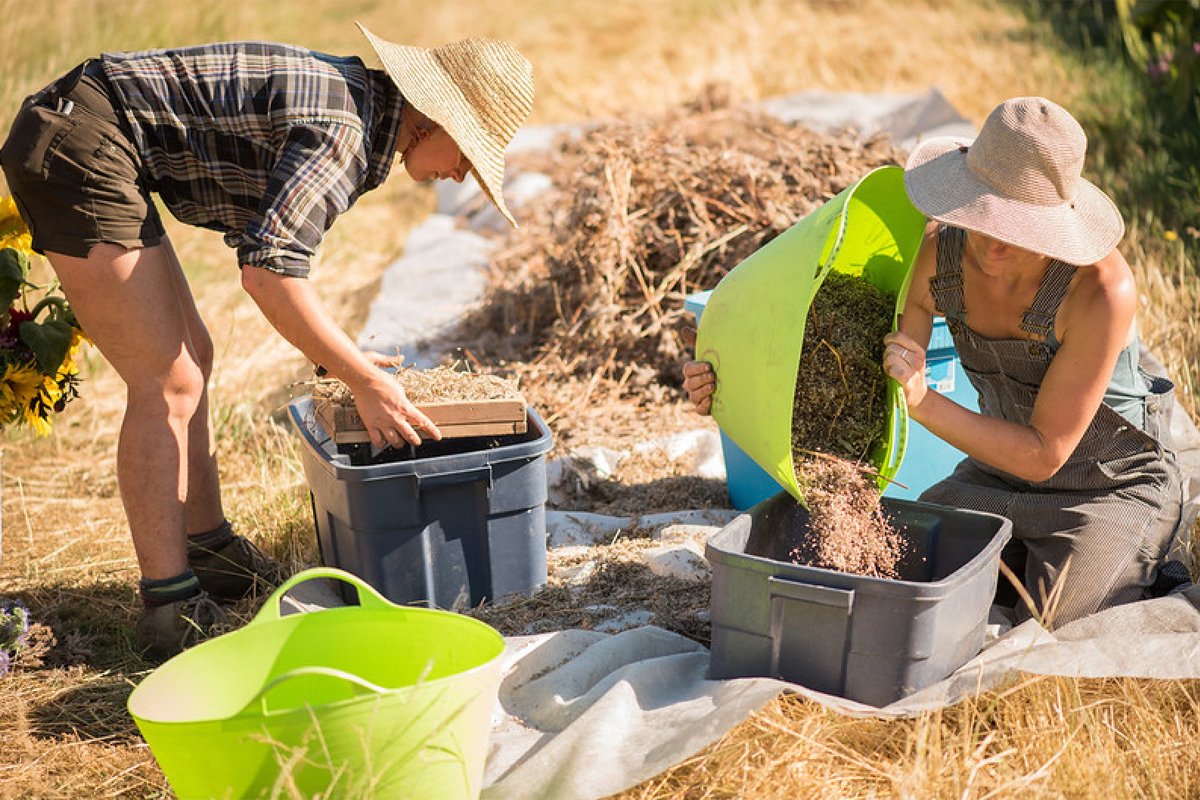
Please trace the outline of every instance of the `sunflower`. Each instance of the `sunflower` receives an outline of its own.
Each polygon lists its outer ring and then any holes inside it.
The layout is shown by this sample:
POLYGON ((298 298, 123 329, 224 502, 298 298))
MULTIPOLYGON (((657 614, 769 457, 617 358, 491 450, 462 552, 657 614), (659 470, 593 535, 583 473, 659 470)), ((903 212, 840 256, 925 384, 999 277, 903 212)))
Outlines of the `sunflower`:
POLYGON ((23 410, 23 421, 30 426, 38 437, 44 437, 49 435, 52 431, 52 424, 49 417, 45 415, 39 403, 32 402, 23 410))
MULTIPOLYGON (((68 402, 78 397, 79 378, 76 357, 81 344, 91 341, 80 328, 58 286, 52 286, 31 310, 29 291, 40 288, 26 282, 21 282, 11 308, 0 314, 5 323, 0 328, 0 426, 11 424, 28 424, 39 437, 51 433, 53 415, 63 411, 68 402), (38 367, 33 350, 21 334, 26 325, 40 326, 51 322, 67 322, 71 327, 71 337, 65 358, 54 372, 44 375, 38 367), (42 309, 48 309, 48 322, 38 322, 42 309)), ((0 197, 0 250, 11 248, 17 251, 22 274, 28 270, 27 258, 33 253, 30 233, 12 197, 0 197)))
POLYGON ((21 217, 13 198, 9 196, 0 198, 0 249, 11 247, 21 251, 28 255, 33 253, 31 235, 27 226, 21 217))
POLYGON ((24 411, 28 409, 31 401, 37 398, 42 388, 43 376, 32 363, 14 364, 6 364, 0 379, 0 418, 7 420, 19 420, 24 411))

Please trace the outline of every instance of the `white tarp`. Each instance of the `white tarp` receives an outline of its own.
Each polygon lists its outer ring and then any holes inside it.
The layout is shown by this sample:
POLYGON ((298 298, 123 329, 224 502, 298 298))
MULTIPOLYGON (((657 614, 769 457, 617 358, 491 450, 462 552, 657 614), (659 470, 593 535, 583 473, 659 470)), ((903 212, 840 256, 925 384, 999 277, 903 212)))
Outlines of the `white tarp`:
MULTIPOLYGON (((882 709, 768 678, 708 680, 709 651, 695 641, 649 624, 616 632, 573 630, 509 638, 504 675, 495 712, 483 797, 576 800, 604 797, 635 785, 688 758, 714 742, 784 690, 797 693, 843 714, 891 718, 909 716, 958 702, 1029 673, 1083 677, 1200 678, 1200 588, 1108 610, 1048 633, 1031 620, 1011 629, 994 613, 983 652, 944 680, 882 709)), ((697 552, 697 545, 738 514, 728 510, 693 510, 631 517, 567 511, 547 512, 548 545, 552 552, 610 542, 618 532, 635 526, 657 538, 685 530, 693 541, 643 552, 648 562, 659 558, 706 579, 707 566, 702 559, 670 560, 672 553, 697 552)), ((290 609, 311 611, 341 603, 340 598, 319 580, 299 586, 284 604, 290 609)), ((711 432, 684 434, 679 440, 703 444, 711 432)), ((626 616, 625 626, 639 624, 626 616)))
MULTIPOLYGON (((1004 624, 988 625, 989 640, 979 655, 942 681, 881 709, 768 678, 708 680, 709 652, 693 640, 648 624, 615 633, 578 630, 509 638, 504 674, 495 711, 483 797, 576 800, 605 797, 642 782, 707 747, 783 691, 795 692, 842 714, 896 718, 944 707, 1031 673, 1093 678, 1126 676, 1165 679, 1200 678, 1200 589, 1193 587, 1184 592, 1115 608, 1048 632, 1031 620, 1006 631, 1004 624)), ((686 525, 700 542, 733 513, 692 511, 635 518, 553 512, 552 547, 570 548, 603 541, 629 525, 666 530, 686 525), (705 517, 715 524, 696 524, 705 517)), ((323 582, 315 581, 299 585, 284 603, 287 609, 313 611, 342 602, 323 582)), ((692 569, 705 570, 703 563, 692 562, 692 569)))
POLYGON ((607 796, 642 782, 708 746, 783 691, 793 691, 845 714, 902 717, 945 706, 1018 678, 1023 673, 1096 678, 1126 676, 1166 679, 1200 678, 1200 589, 1111 609, 1049 633, 1030 620, 995 639, 977 657, 944 680, 882 710, 771 679, 707 680, 708 651, 685 637, 649 626, 613 635, 582 631, 568 631, 510 640, 510 661, 500 695, 482 797, 488 800, 527 798, 582 800, 607 796))

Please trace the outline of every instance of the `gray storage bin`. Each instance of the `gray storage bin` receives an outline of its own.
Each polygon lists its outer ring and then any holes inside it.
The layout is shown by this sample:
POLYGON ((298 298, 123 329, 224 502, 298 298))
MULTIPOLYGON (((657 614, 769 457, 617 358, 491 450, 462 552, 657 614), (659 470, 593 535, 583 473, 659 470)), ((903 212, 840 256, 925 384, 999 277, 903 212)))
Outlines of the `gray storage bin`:
POLYGON ((549 429, 532 408, 528 411, 528 433, 493 437, 477 437, 430 442, 416 448, 412 459, 356 466, 338 450, 315 416, 309 396, 291 402, 288 415, 300 436, 303 468, 308 482, 322 563, 357 574, 393 602, 458 610, 517 594, 527 595, 547 582, 545 508, 547 493, 545 455, 554 444, 549 429))
POLYGON ((898 580, 863 576, 791 563, 787 555, 804 535, 807 511, 783 491, 734 519, 707 541, 706 554, 712 568, 711 621, 711 678, 773 677, 876 706, 885 705, 944 678, 980 651, 997 582, 1000 554, 1011 533, 1011 521, 999 516, 912 501, 883 499, 884 511, 909 542, 898 580))

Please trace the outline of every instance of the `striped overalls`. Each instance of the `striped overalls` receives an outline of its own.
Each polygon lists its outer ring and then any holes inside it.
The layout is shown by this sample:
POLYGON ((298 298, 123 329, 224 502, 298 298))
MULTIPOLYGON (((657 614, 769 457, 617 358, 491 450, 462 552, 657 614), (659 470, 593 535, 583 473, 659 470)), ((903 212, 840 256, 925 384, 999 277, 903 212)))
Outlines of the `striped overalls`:
MULTIPOLYGON (((1167 430, 1174 401, 1171 381, 1143 374, 1149 388, 1144 401, 1144 422, 1141 429, 1103 403, 1064 467, 1045 482, 1028 482, 967 457, 950 476, 922 493, 923 501, 999 514, 1013 521, 1013 537, 1004 559, 1023 580, 1040 611, 1060 575, 1067 573, 1050 622, 1059 625, 1115 605, 1142 599, 1170 545, 1181 515, 1181 480, 1173 452, 1159 444, 1167 430)), ((936 310, 946 317, 962 365, 979 395, 980 413, 1028 426, 1038 391, 1055 351, 1046 341, 1076 267, 1052 260, 1031 305, 1024 313, 1020 327, 1034 338, 1001 340, 983 338, 967 327, 962 284, 963 230, 943 225, 939 230, 937 268, 931 287, 936 310)), ((1022 603, 1017 606, 1020 619, 1029 615, 1022 603)))

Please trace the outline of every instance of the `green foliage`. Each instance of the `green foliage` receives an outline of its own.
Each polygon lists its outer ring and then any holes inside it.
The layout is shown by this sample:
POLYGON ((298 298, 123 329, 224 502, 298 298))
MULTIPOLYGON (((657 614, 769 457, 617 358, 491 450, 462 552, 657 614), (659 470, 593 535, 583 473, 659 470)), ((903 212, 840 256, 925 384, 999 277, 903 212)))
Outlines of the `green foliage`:
POLYGON ((54 317, 42 322, 31 320, 22 322, 19 327, 20 338, 31 350, 41 372, 47 375, 52 375, 56 373, 68 354, 74 333, 70 324, 54 317))
POLYGON ((1129 0, 1117 0, 1117 10, 1123 44, 1130 59, 1136 64, 1143 65, 1157 96, 1170 100, 1170 109, 1174 117, 1182 121, 1200 122, 1200 0, 1144 0, 1134 3, 1129 0))
POLYGON ((1200 0, 1026 0, 1026 11, 1049 24, 1064 55, 1078 64, 1080 74, 1091 75, 1072 111, 1089 135, 1088 169, 1128 217, 1139 219, 1152 230, 1170 231, 1178 235, 1196 262, 1200 249, 1200 125, 1200 0))
POLYGON ((14 310, 25 310, 25 290, 39 288, 28 281, 29 263, 27 255, 18 249, 9 247, 0 250, 0 328, 15 328, 20 342, 0 356, 0 366, 9 361, 20 363, 32 356, 42 375, 55 375, 67 356, 79 325, 64 298, 51 294, 41 299, 28 314, 28 318, 14 317, 14 310))
POLYGON ((6 310, 12 307, 24 288, 29 285, 27 279, 29 272, 29 261, 26 254, 15 248, 8 247, 0 250, 0 310, 6 310))

